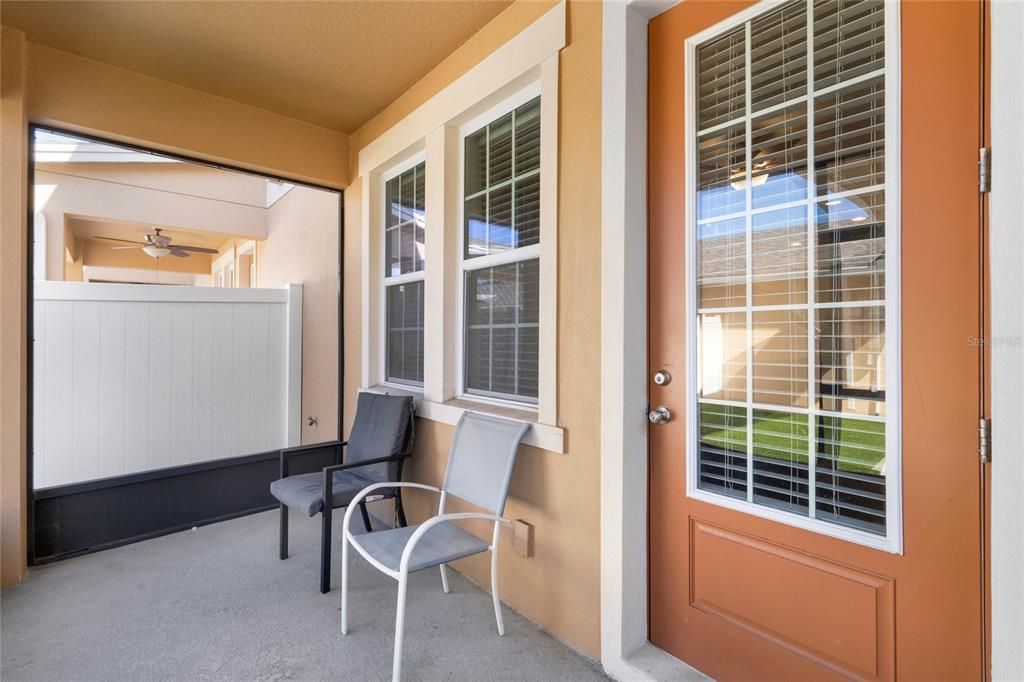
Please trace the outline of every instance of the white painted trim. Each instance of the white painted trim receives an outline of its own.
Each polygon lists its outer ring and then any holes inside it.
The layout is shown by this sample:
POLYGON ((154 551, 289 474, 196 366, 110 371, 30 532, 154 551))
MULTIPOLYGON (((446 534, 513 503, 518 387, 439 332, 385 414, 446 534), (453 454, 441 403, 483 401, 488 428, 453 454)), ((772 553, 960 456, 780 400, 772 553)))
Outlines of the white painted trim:
POLYGON ((1024 213, 1024 98, 1021 70, 1024 65, 1024 3, 999 0, 991 3, 991 96, 992 191, 989 197, 990 272, 991 292, 992 442, 991 503, 992 679, 1001 682, 1024 679, 1024 494, 1024 378, 1024 306, 1020 293, 1024 288, 1024 239, 1021 232, 1021 217, 1024 213))
MULTIPOLYGON (((302 284, 289 284, 286 291, 287 317, 287 386, 285 434, 287 447, 299 445, 301 440, 302 356, 302 284)), ((250 289, 242 289, 238 291, 255 291, 250 289)))
POLYGON ((361 386, 375 385, 383 381, 380 346, 378 340, 383 324, 380 313, 381 303, 383 266, 382 259, 378 257, 383 239, 382 216, 378 210, 383 200, 383 185, 379 172, 373 172, 362 176, 363 186, 361 195, 362 205, 362 257, 361 280, 362 302, 361 386))
MULTIPOLYGON (((900 282, 900 57, 899 2, 885 2, 885 68, 814 92, 815 96, 885 74, 885 143, 886 277, 885 321, 886 325, 886 537, 813 518, 814 504, 806 517, 754 503, 753 465, 747 468, 747 500, 741 500, 698 489, 698 476, 687 475, 687 497, 805 530, 902 555, 902 512, 901 369, 900 287, 892 284, 900 282)), ((699 380, 697 326, 696 201, 684 201, 685 197, 696 197, 696 144, 699 133, 694 125, 687 125, 685 132, 685 191, 679 199, 684 202, 685 226, 685 281, 686 310, 695 311, 686 315, 686 448, 687 470, 692 474, 698 470, 698 446, 697 420, 699 380)), ((739 26, 746 25, 746 98, 751 97, 750 21, 779 5, 782 0, 763 0, 685 39, 685 120, 695 122, 696 46, 739 26)), ((752 251, 752 186, 746 185, 746 210, 741 214, 746 220, 746 307, 747 333, 747 395, 744 407, 754 410, 753 383, 750 379, 753 360, 752 251)), ((814 341, 813 267, 808 268, 808 305, 759 307, 755 310, 794 309, 807 311, 808 344, 814 341)), ((813 208, 818 198, 810 195, 800 203, 807 206, 809 238, 813 234, 813 208)), ((811 400, 807 409, 789 410, 806 415, 811 429, 819 413, 811 400)), ((746 123, 746 136, 750 140, 752 120, 760 114, 747 114, 735 120, 746 123)), ((808 352, 808 383, 812 398, 813 355, 808 352)), ((753 429, 748 421, 746 450, 753 453, 753 429)), ((746 145, 746 171, 751 173, 751 147, 746 145)), ((815 468, 810 466, 808 485, 813 491, 815 468)), ((813 266, 813 250, 808 247, 807 264, 813 266)), ((865 302, 832 307, 865 306, 865 302)), ((807 104, 809 113, 813 111, 813 97, 807 104)), ((813 71, 809 71, 809 82, 813 87, 813 71)), ((813 439, 809 439, 808 448, 814 448, 813 439)), ((809 37, 814 26, 808 22, 809 37)))
POLYGON ((390 383, 361 389, 370 392, 413 396, 416 410, 416 416, 454 426, 465 411, 497 415, 505 418, 530 424, 530 428, 524 438, 523 443, 555 454, 564 454, 564 428, 538 422, 530 411, 511 406, 499 407, 492 403, 468 397, 444 402, 438 402, 424 399, 423 394, 414 387, 402 386, 390 383))
POLYGON ((541 256, 541 244, 527 246, 478 256, 461 261, 463 273, 521 261, 534 259, 541 256))
MULTIPOLYGON (((33 293, 36 300, 132 301, 153 302, 253 303, 288 303, 289 289, 233 289, 206 287, 160 287, 145 285, 47 281, 34 283, 33 293)), ((302 285, 288 285, 301 288, 302 285)))
POLYGON ((647 293, 647 25, 650 19, 678 3, 649 1, 603 3, 602 42, 602 85, 601 376, 601 661, 606 673, 618 680, 695 679, 702 677, 692 667, 647 644, 647 472, 647 293))
POLYGON ((364 177, 371 172, 377 172, 405 154, 412 146, 420 144, 433 130, 446 125, 458 126, 495 104, 506 87, 525 77, 529 78, 531 72, 566 45, 565 1, 558 4, 518 34, 496 50, 359 152, 359 175, 364 177))
POLYGON ((424 330, 424 396, 427 400, 442 403, 454 397, 456 389, 455 368, 458 301, 453 292, 457 290, 460 274, 459 269, 458 235, 461 230, 459 219, 460 192, 458 163, 460 138, 456 127, 442 126, 426 137, 426 155, 429 160, 425 192, 426 250, 425 300, 430 302, 429 311, 425 305, 424 330))
POLYGON ((541 137, 540 164, 541 172, 540 195, 540 264, 539 337, 538 398, 537 405, 539 422, 547 424, 557 424, 558 392, 557 360, 558 350, 558 208, 559 186, 558 148, 559 57, 556 52, 541 64, 541 137))

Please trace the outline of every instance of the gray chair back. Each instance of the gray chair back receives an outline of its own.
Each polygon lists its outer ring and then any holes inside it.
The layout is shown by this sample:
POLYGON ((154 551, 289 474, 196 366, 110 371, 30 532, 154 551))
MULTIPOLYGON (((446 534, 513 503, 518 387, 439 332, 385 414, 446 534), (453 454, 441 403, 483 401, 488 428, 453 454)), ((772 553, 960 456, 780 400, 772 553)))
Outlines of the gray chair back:
POLYGON ((513 469, 519 445, 529 428, 529 424, 473 413, 466 411, 460 419, 456 427, 449 455, 443 488, 447 492, 497 515, 503 514, 513 469))
MULTIPOLYGON (((349 463, 401 454, 411 447, 413 403, 410 396, 395 396, 364 392, 358 394, 356 414, 346 449, 344 462, 349 463)), ((378 482, 398 481, 399 475, 399 462, 388 462, 358 468, 351 471, 362 477, 378 482)))

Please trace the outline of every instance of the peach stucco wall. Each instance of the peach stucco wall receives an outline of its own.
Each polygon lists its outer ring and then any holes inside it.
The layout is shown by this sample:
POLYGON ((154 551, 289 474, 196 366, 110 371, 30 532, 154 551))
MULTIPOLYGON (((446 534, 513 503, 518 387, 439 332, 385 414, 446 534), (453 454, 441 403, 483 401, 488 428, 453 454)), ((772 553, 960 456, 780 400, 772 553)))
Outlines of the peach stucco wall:
POLYGON ((257 244, 257 274, 259 287, 281 287, 293 282, 303 284, 302 393, 302 419, 301 440, 303 444, 332 440, 338 437, 338 285, 339 198, 338 194, 296 186, 270 207, 267 218, 268 238, 257 244), (312 426, 307 423, 307 416, 314 416, 318 423, 312 426))
MULTIPOLYGON (((599 519, 599 406, 595 398, 600 394, 600 192, 601 4, 570 0, 567 7, 567 45, 560 56, 558 261, 558 424, 566 430, 566 454, 556 454, 529 447, 521 449, 505 515, 525 520, 535 526, 535 556, 526 559, 513 552, 507 534, 501 552, 501 599, 581 652, 596 658, 599 654, 600 576, 599 519)), ((346 191, 346 330, 358 330, 361 323, 359 286, 362 182, 356 176, 355 160, 357 152, 549 9, 555 3, 519 1, 503 12, 383 112, 352 135, 352 183, 346 191)), ((453 427, 421 419, 418 425, 416 452, 408 469, 408 479, 437 485, 442 479, 453 427)), ((489 584, 488 558, 482 555, 454 563, 455 568, 486 588, 489 584)), ((434 497, 409 495, 410 516, 418 520, 437 510, 434 497)), ((360 366, 360 334, 348 333, 345 340, 346 366, 360 366)), ((359 382, 357 371, 346 376, 346 405, 353 405, 359 382)), ((349 409, 345 419, 350 424, 353 414, 349 409)))

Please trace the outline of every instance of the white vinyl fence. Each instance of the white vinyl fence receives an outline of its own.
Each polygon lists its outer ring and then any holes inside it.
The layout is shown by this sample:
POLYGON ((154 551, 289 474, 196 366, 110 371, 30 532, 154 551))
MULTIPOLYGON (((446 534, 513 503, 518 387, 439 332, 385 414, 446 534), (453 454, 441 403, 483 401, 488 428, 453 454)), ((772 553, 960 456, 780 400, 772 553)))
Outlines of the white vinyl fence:
POLYGON ((34 285, 33 404, 34 487, 40 488, 267 451, 299 443, 301 382, 301 284, 281 289, 229 289, 36 281, 34 285))

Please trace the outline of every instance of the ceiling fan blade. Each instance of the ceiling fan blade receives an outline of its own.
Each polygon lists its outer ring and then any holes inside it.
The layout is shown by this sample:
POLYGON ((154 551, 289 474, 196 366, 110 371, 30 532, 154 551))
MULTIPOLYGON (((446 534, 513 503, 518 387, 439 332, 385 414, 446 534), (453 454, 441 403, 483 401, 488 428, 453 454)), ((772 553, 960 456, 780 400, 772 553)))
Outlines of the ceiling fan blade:
POLYGON ((205 253, 214 254, 218 253, 218 250, 210 248, 194 246, 183 245, 179 245, 175 244, 172 248, 178 249, 191 252, 200 253, 205 253))
POLYGON ((170 254, 177 257, 189 257, 190 254, 186 251, 178 247, 168 247, 172 249, 171 250, 170 254))
POLYGON ((141 246, 145 246, 149 244, 146 242, 140 242, 115 238, 111 238, 99 236, 96 237, 96 239, 111 241, 121 242, 141 246))
POLYGON ((141 246, 117 246, 109 247, 113 250, 125 250, 140 249, 145 247, 141 246))

